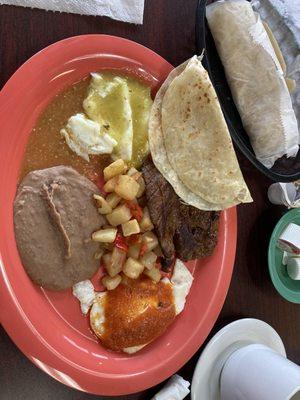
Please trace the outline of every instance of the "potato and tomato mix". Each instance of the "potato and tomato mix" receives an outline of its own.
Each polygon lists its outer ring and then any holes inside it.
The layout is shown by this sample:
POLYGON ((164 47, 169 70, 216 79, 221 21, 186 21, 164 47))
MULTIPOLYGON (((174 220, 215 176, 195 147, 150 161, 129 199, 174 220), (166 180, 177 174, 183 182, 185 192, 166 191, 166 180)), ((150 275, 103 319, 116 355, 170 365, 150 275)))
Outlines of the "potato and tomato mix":
POLYGON ((145 191, 145 183, 141 173, 133 167, 129 169, 122 159, 118 159, 104 169, 104 176, 105 184, 103 188, 107 195, 104 197, 97 195, 93 195, 98 207, 98 211, 106 218, 107 224, 97 231, 92 234, 92 239, 100 244, 99 252, 95 253, 95 257, 101 260, 105 267, 107 274, 102 279, 103 285, 109 290, 113 290, 118 286, 122 279, 121 273, 132 279, 136 279, 143 273, 152 279, 153 281, 158 282, 161 278, 159 258, 160 249, 157 237, 153 232, 154 227, 150 218, 149 212, 146 206, 142 207, 142 197, 145 191))

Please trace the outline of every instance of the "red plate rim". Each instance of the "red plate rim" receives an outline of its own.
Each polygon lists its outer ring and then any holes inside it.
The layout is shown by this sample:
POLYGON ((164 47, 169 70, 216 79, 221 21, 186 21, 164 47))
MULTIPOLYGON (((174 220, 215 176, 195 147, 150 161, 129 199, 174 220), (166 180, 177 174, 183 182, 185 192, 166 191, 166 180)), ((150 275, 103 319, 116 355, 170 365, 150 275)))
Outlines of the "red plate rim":
MULTIPOLYGON (((217 318, 224 302, 230 282, 235 257, 237 230, 237 219, 235 207, 222 212, 220 228, 220 239, 215 252, 211 258, 200 263, 197 269, 195 282, 200 282, 197 278, 209 280, 208 266, 212 269, 215 280, 211 285, 211 291, 206 310, 201 316, 194 328, 181 347, 165 358, 156 359, 154 355, 160 348, 156 344, 140 356, 154 358, 152 367, 131 374, 123 373, 107 373, 97 372, 78 363, 55 348, 41 333, 28 310, 24 311, 25 304, 19 301, 21 294, 15 290, 16 281, 12 282, 13 271, 23 272, 18 269, 19 262, 13 231, 12 204, 16 188, 18 169, 23 150, 16 142, 28 140, 13 133, 10 141, 7 136, 11 122, 7 118, 13 111, 16 102, 25 106, 26 97, 21 99, 25 76, 33 82, 43 78, 41 74, 47 66, 54 68, 56 58, 64 59, 67 66, 69 54, 76 58, 76 54, 85 51, 91 56, 98 56, 92 51, 108 51, 115 56, 121 55, 121 63, 125 60, 134 60, 138 65, 161 83, 172 69, 171 65, 156 53, 141 45, 126 39, 107 35, 83 35, 70 38, 54 43, 33 56, 19 68, 6 84, 0 93, 0 123, 2 127, 0 137, 0 150, 3 156, 3 167, 0 172, 0 218, 1 222, 0 233, 3 239, 0 245, 0 303, 6 305, 0 309, 0 321, 11 338, 24 354, 40 368, 59 381, 74 388, 95 394, 108 395, 119 395, 137 392, 159 383, 177 371, 197 350, 205 340, 217 318), (213 264, 214 259, 218 259, 218 266, 213 264), (199 266, 204 263, 206 268, 199 266)), ((57 82, 57 88, 75 81, 76 69, 67 78, 59 75, 55 78, 57 82)), ((193 300, 188 300, 186 308, 196 307, 196 286, 189 296, 193 300)), ((32 113, 37 115, 49 100, 47 97, 39 99, 39 105, 32 113)), ((180 321, 174 324, 183 327, 184 317, 180 316, 180 321)), ((133 364, 137 359, 134 355, 131 359, 133 364)), ((22 124, 22 120, 13 124, 22 124)), ((31 120, 28 127, 33 125, 31 120)))

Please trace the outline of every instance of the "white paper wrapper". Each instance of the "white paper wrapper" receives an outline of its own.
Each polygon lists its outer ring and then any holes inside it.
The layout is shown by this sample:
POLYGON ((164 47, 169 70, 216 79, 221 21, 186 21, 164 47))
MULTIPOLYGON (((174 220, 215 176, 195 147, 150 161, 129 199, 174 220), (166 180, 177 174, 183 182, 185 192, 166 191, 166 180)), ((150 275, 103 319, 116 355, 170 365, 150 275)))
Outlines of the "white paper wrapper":
POLYGON ((290 258, 300 258, 300 255, 296 255, 285 251, 283 253, 282 259, 282 263, 285 267, 287 265, 290 258))
POLYGON ((280 205, 284 205, 289 208, 300 208, 300 186, 296 183, 274 183, 269 187, 268 192, 268 197, 271 203, 280 205))
POLYGON ((183 378, 176 374, 172 376, 166 384, 151 400, 183 400, 190 392, 189 388, 190 384, 189 382, 184 380, 183 378))
POLYGON ((300 280, 300 257, 292 257, 294 258, 289 258, 287 265, 287 272, 291 279, 296 280, 300 280))
POLYGON ((245 129, 248 134, 257 158, 267 167, 271 168, 276 160, 284 155, 292 157, 297 154, 299 147, 299 135, 297 122, 284 74, 268 35, 258 14, 254 12, 249 2, 245 0, 222 0, 207 6, 207 19, 216 44, 217 49, 223 64, 232 95, 242 120, 245 129))
POLYGON ((285 251, 283 251, 282 262, 283 265, 286 266, 288 262, 289 258, 293 256, 292 254, 285 251))
POLYGON ((284 251, 285 251, 292 254, 293 255, 299 256, 300 254, 300 226, 296 224, 292 223, 291 223, 286 226, 284 230, 279 237, 277 241, 277 247, 284 251))
POLYGON ((300 125, 300 1, 294 0, 252 0, 252 4, 255 11, 258 11, 262 19, 267 22, 273 33, 278 43, 283 54, 287 69, 286 73, 288 77, 296 81, 296 87, 291 94, 293 106, 298 123, 298 128, 300 125))

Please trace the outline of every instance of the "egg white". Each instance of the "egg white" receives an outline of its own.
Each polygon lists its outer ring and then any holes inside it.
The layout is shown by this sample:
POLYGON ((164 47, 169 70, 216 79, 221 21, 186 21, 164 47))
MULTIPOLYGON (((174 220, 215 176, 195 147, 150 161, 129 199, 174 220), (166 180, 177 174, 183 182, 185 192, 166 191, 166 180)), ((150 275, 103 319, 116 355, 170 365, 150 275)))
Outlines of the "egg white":
POLYGON ((183 311, 186 302, 186 298, 189 293, 193 281, 193 277, 192 275, 185 265, 181 260, 177 259, 174 268, 173 274, 171 278, 171 281, 173 292, 176 314, 177 315, 183 311))
POLYGON ((74 296, 79 300, 82 313, 87 314, 95 299, 95 295, 94 287, 91 281, 89 280, 84 280, 74 285, 72 291, 74 296))

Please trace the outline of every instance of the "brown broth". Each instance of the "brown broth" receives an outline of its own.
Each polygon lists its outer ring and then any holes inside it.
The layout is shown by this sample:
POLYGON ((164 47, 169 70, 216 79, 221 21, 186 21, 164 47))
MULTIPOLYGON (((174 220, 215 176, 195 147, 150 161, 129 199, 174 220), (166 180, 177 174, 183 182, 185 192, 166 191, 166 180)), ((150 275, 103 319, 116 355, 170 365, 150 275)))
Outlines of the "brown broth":
MULTIPOLYGON (((20 172, 20 181, 27 174, 32 171, 51 167, 59 165, 67 165, 72 167, 85 176, 94 182, 98 182, 103 169, 111 160, 109 155, 91 155, 89 163, 71 150, 66 143, 60 132, 72 115, 84 112, 83 107, 83 100, 86 98, 90 81, 88 76, 69 87, 57 95, 53 99, 41 114, 35 126, 30 135, 26 148, 20 172)), ((134 91, 135 95, 132 99, 131 105, 135 111, 135 115, 142 119, 143 108, 141 104, 146 101, 150 93, 148 84, 140 80, 129 76, 125 76, 130 91, 134 91)), ((134 130, 137 134, 134 137, 132 162, 135 166, 139 167, 143 159, 147 153, 147 136, 141 134, 142 130, 141 121, 137 120, 133 120, 134 130)), ((116 74, 108 72, 103 73, 104 78, 110 80, 116 74)))
POLYGON ((60 131, 65 125, 70 117, 76 113, 83 112, 82 103, 86 95, 89 82, 89 78, 87 77, 82 80, 74 84, 57 95, 43 111, 30 135, 26 148, 20 173, 20 181, 28 173, 34 170, 42 169, 60 165, 67 165, 72 167, 96 183, 104 167, 109 163, 110 155, 98 155, 90 156, 90 162, 86 161, 70 150, 63 137, 61 136, 60 131))

